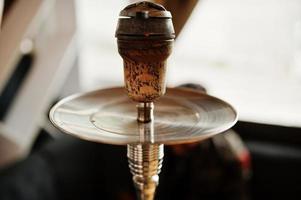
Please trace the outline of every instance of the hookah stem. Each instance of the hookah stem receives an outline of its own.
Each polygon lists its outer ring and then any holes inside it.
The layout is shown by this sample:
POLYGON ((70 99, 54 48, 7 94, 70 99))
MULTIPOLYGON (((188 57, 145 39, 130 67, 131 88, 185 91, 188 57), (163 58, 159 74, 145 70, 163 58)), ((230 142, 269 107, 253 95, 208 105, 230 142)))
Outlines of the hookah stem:
POLYGON ((155 195, 155 191, 159 181, 159 174, 161 170, 163 159, 163 144, 128 144, 128 158, 130 170, 133 176, 133 181, 137 191, 137 195, 140 200, 153 200, 155 195))
MULTIPOLYGON (((137 191, 137 195, 139 200, 154 200, 156 188, 159 182, 159 174, 161 170, 163 160, 164 152, 164 144, 140 143, 142 144, 128 144, 127 149, 127 155, 129 163, 129 167, 131 172, 133 176, 133 180, 135 187, 137 191)), ((138 114, 137 119, 139 123, 150 123, 153 119, 153 110, 154 106, 152 102, 148 103, 139 103, 137 106, 138 114)))

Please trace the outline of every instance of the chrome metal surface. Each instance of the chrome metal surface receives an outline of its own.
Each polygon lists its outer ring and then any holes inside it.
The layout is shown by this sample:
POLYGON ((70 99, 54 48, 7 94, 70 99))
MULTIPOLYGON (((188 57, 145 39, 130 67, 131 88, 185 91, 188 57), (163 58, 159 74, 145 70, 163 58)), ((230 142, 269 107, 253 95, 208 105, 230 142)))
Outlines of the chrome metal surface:
POLYGON ((137 111, 138 113, 137 118, 138 122, 147 123, 152 121, 153 119, 153 114, 154 106, 153 102, 147 102, 145 103, 138 103, 137 106, 137 111))
POLYGON ((194 90, 179 88, 168 88, 165 96, 161 97, 155 104, 154 115, 154 120, 149 123, 138 123, 137 118, 136 103, 128 99, 124 88, 119 88, 110 88, 73 96, 62 100, 53 107, 50 113, 50 118, 54 125, 63 131, 70 134, 87 140, 104 143, 124 145, 127 144, 150 143, 163 144, 173 144, 186 143, 203 140, 218 133, 222 132, 232 127, 237 120, 237 114, 231 105, 219 99, 194 90))
POLYGON ((145 145, 137 144, 132 144, 127 147, 127 153, 129 164, 130 170, 133 176, 133 181, 137 190, 137 195, 140 200, 153 200, 154 198, 156 188, 159 182, 159 176, 158 176, 161 171, 162 164, 164 155, 163 144, 159 145, 160 144, 143 144, 145 145))

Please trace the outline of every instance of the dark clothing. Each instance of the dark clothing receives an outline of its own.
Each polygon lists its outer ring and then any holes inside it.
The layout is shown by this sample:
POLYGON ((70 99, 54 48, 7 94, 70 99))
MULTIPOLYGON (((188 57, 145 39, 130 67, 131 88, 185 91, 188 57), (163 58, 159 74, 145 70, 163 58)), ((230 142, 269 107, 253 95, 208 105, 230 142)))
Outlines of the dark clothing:
MULTIPOLYGON (((56 139, 48 142, 38 150, 34 152, 26 159, 3 171, 0 175, 0 200, 81 200, 85 199, 90 200, 102 199, 106 200, 115 199, 125 200, 134 199, 135 193, 127 163, 126 150, 126 146, 113 146, 88 142, 67 136, 63 135, 60 139, 56 139)), ((210 139, 200 144, 196 145, 188 151, 181 155, 177 155, 171 147, 166 147, 162 171, 160 175, 160 183, 157 192, 156 199, 168 200, 180 199, 193 200, 200 199, 204 200, 208 199, 239 200, 243 199, 244 194, 243 187, 244 183, 239 165, 233 162, 225 162, 210 139)))

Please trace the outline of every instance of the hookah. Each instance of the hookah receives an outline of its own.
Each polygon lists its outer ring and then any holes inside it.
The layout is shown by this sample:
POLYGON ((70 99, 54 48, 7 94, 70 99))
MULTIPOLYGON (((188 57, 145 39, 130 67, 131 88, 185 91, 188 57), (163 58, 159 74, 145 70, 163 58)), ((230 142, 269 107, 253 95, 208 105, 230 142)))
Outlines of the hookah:
POLYGON ((231 105, 219 99, 196 90, 184 88, 166 88, 166 75, 167 59, 171 52, 175 34, 173 26, 171 13, 162 6, 149 2, 138 2, 128 6, 121 11, 116 32, 119 53, 123 59, 125 88, 121 87, 103 89, 81 94, 73 95, 58 102, 50 111, 50 120, 58 128, 64 132, 85 140, 116 145, 127 145, 127 154, 130 172, 132 173, 134 185, 137 191, 137 197, 141 200, 154 200, 155 192, 159 182, 159 175, 163 163, 164 151, 164 145, 171 145, 188 143, 205 140, 232 127, 237 122, 237 113, 231 105))

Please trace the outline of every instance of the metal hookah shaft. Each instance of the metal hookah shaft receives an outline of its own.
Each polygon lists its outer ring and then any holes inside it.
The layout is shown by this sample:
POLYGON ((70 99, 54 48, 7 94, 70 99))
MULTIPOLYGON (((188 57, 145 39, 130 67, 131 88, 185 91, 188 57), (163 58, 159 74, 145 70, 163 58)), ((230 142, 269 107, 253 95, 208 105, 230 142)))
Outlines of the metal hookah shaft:
POLYGON ((230 105, 216 98, 194 91, 171 88, 165 98, 157 104, 156 117, 154 113, 154 101, 165 94, 166 84, 166 60, 171 53, 173 41, 175 36, 170 12, 166 11, 164 7, 148 2, 141 2, 127 6, 121 11, 116 32, 118 50, 124 62, 124 76, 125 86, 128 96, 137 103, 137 122, 133 121, 132 109, 133 103, 123 98, 123 88, 115 88, 105 89, 62 100, 51 109, 50 118, 55 125, 66 133, 89 140, 103 143, 116 144, 127 144, 127 154, 130 170, 133 176, 133 181, 137 191, 138 199, 143 200, 153 200, 158 182, 163 160, 163 144, 187 143, 202 140, 229 129, 237 120, 237 113, 230 105), (175 115, 169 115, 168 108, 175 115), (123 112, 117 116, 116 112, 123 112))
POLYGON ((154 116, 153 113, 154 107, 154 103, 152 102, 148 102, 144 103, 138 103, 137 106, 137 121, 143 123, 147 123, 153 121, 154 116))
POLYGON ((148 2, 139 2, 128 6, 120 12, 120 16, 116 32, 119 53, 123 59, 124 63, 124 76, 125 86, 128 96, 133 100, 137 102, 137 123, 139 123, 140 131, 141 143, 135 144, 128 144, 128 157, 130 170, 133 176, 133 181, 137 190, 137 195, 140 200, 153 200, 155 195, 155 191, 159 181, 159 174, 161 170, 164 155, 163 148, 163 144, 155 144, 153 140, 153 114, 154 106, 153 102, 165 93, 166 85, 166 61, 172 50, 172 45, 175 35, 170 12, 160 5, 148 2))
POLYGON ((127 155, 129 163, 129 167, 131 172, 133 176, 133 181, 135 185, 137 192, 137 197, 142 200, 153 200, 155 195, 156 188, 159 182, 159 174, 161 170, 163 159, 164 153, 163 144, 153 144, 152 136, 154 135, 152 123, 153 125, 153 111, 154 107, 152 101, 151 103, 138 103, 137 108, 138 115, 137 116, 137 120, 139 124, 140 138, 150 143, 144 142, 140 144, 127 144, 127 155))
POLYGON ((129 167, 131 172, 133 176, 133 181, 137 190, 137 197, 142 200, 153 200, 155 195, 156 188, 159 182, 159 175, 162 166, 164 153, 163 144, 152 144, 152 137, 154 133, 152 125, 153 123, 153 103, 139 103, 137 106, 138 115, 137 117, 138 123, 142 123, 138 126, 142 128, 140 128, 141 137, 144 140, 149 141, 149 143, 133 144, 127 144, 127 155, 129 163, 129 167))

